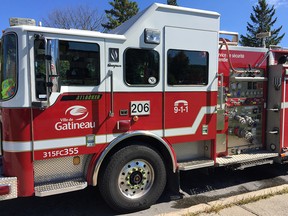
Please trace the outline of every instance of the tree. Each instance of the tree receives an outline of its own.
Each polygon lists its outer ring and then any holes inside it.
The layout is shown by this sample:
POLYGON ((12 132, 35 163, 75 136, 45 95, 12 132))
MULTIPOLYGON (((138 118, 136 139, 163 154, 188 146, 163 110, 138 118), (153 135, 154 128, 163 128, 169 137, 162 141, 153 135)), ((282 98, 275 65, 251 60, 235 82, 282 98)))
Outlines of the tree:
POLYGON ((60 28, 69 29, 78 29, 96 31, 102 31, 103 29, 101 25, 106 19, 104 15, 105 14, 99 15, 97 9, 94 9, 86 5, 82 5, 72 8, 73 7, 68 7, 64 9, 57 9, 51 12, 46 19, 43 19, 43 24, 44 26, 60 28))
POLYGON ((167 4, 170 5, 178 6, 177 1, 178 0, 167 0, 167 4))
POLYGON ((272 45, 276 45, 280 43, 285 34, 285 33, 279 36, 278 36, 282 28, 282 26, 276 29, 272 29, 273 25, 277 22, 277 18, 273 18, 275 14, 276 10, 275 11, 274 5, 271 7, 269 7, 265 0, 258 0, 258 4, 255 6, 253 6, 253 13, 250 14, 250 18, 252 22, 252 23, 247 22, 247 32, 246 36, 242 35, 240 37, 240 43, 244 46, 261 47, 263 43, 262 39, 266 41, 265 42, 266 46, 272 45), (271 32, 271 37, 265 38, 267 39, 256 38, 256 34, 260 33, 262 32, 271 32))
POLYGON ((113 29, 120 25, 129 19, 133 16, 137 14, 139 10, 138 5, 137 3, 132 1, 126 0, 114 0, 108 3, 113 7, 113 8, 109 10, 105 10, 106 15, 108 19, 108 22, 104 24, 101 25, 108 31, 113 29))

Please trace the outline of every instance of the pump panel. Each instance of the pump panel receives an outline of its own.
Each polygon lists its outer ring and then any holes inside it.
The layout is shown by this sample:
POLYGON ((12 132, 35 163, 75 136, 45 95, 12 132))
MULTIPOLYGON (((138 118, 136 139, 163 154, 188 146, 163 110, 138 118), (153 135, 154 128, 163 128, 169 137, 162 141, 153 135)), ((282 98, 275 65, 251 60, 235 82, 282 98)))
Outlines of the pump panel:
POLYGON ((226 113, 228 118, 227 139, 227 148, 228 154, 238 154, 248 152, 255 150, 261 149, 263 145, 263 137, 264 121, 265 117, 263 113, 265 100, 264 97, 264 93, 265 83, 267 80, 264 75, 264 71, 259 69, 238 69, 236 70, 231 70, 229 77, 230 82, 226 88, 226 113))

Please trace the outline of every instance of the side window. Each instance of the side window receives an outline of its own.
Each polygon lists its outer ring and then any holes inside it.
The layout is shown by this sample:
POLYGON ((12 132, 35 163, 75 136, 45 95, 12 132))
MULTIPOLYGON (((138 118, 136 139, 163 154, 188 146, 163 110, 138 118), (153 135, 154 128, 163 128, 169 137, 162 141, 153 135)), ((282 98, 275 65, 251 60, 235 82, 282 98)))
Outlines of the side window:
POLYGON ((8 35, 4 35, 2 39, 2 43, 0 53, 0 86, 0 99, 3 100, 7 100, 11 98, 16 94, 17 86, 17 66, 18 62, 17 58, 18 54, 17 49, 17 38, 16 34, 6 34, 8 35))
POLYGON ((59 54, 60 54, 59 58, 60 62, 59 61, 60 75, 61 85, 80 86, 95 86, 100 84, 100 49, 98 44, 92 43, 77 42, 65 41, 59 41, 59 54))
POLYGON ((133 49, 131 48, 126 50, 125 55, 125 80, 127 84, 133 86, 137 85, 154 86, 159 82, 159 53, 153 50, 137 49, 133 49))
POLYGON ((194 51, 178 50, 170 49, 167 56, 168 58, 168 85, 208 85, 208 65, 209 53, 205 51, 194 51))

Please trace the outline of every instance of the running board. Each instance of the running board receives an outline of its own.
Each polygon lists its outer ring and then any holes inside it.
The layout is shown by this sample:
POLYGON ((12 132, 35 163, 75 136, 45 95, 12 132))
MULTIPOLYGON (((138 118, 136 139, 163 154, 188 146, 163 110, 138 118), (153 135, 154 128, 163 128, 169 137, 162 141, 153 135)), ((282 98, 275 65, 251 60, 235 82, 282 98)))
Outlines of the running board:
POLYGON ((254 161, 248 162, 246 162, 232 166, 232 169, 235 170, 244 170, 246 168, 262 165, 269 164, 273 164, 274 160, 272 159, 265 159, 261 160, 254 161))
POLYGON ((81 179, 76 179, 72 180, 58 183, 40 184, 42 185, 35 186, 34 191, 35 189, 35 196, 42 197, 59 194, 80 190, 81 190, 87 187, 87 183, 85 180, 81 179))
POLYGON ((256 166, 258 162, 261 163, 260 161, 264 162, 266 160, 270 161, 271 159, 273 162, 273 159, 278 157, 280 155, 277 153, 272 153, 265 151, 257 152, 259 151, 255 152, 254 152, 236 155, 231 155, 223 157, 217 157, 216 160, 216 166, 226 166, 238 164, 243 164, 253 163, 253 161, 255 166, 256 166))
POLYGON ((205 158, 199 158, 201 159, 196 159, 191 161, 178 163, 178 166, 180 171, 184 171, 196 169, 201 168, 214 166, 214 160, 209 159, 205 158))

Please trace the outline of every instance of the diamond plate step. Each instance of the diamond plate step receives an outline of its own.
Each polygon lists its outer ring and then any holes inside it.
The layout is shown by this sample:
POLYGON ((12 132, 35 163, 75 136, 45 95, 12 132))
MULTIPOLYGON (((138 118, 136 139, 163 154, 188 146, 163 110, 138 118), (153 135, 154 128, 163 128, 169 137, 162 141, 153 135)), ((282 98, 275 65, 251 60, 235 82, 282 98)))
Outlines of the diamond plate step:
POLYGON ((178 163, 179 170, 184 171, 195 169, 201 168, 214 166, 214 160, 209 159, 205 158, 198 158, 200 159, 195 159, 191 161, 186 162, 178 163))
POLYGON ((0 176, 0 187, 8 187, 9 189, 8 193, 6 194, 0 195, 0 201, 5 200, 17 198, 18 194, 17 181, 17 177, 5 177, 1 175, 0 176))
POLYGON ((83 179, 73 179, 75 180, 71 180, 63 182, 51 183, 47 184, 43 184, 35 186, 35 196, 41 197, 53 195, 58 194, 75 191, 80 190, 81 190, 87 187, 87 182, 83 179))
POLYGON ((277 153, 273 153, 266 151, 258 151, 254 152, 236 155, 231 155, 223 157, 220 157, 216 158, 216 166, 225 166, 235 164, 244 163, 262 160, 274 158, 278 157, 280 155, 277 153))
POLYGON ((262 165, 269 164, 273 164, 274 160, 273 162, 273 159, 261 159, 263 160, 258 160, 249 162, 245 162, 240 164, 239 165, 234 167, 234 170, 242 170, 246 168, 262 165))

